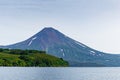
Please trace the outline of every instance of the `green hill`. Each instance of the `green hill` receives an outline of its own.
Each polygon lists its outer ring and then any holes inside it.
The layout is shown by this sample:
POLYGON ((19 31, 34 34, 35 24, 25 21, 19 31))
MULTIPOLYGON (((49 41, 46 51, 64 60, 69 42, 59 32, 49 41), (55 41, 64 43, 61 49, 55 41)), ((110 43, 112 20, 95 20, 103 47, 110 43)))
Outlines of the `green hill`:
POLYGON ((68 62, 65 61, 61 58, 57 58, 57 57, 46 54, 47 53, 43 51, 31 50, 26 50, 12 49, 13 50, 5 49, 0 49, 0 66, 19 66, 23 67, 27 66, 27 67, 31 66, 42 67, 63 67, 68 66, 68 62))

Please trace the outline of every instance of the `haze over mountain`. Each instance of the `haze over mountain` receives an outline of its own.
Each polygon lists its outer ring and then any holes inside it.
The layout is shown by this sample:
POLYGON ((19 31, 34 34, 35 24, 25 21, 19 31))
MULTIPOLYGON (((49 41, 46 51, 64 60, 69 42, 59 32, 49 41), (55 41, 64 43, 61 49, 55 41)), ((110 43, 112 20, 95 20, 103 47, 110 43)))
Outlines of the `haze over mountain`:
POLYGON ((53 55, 68 61, 70 64, 70 66, 120 66, 120 59, 119 55, 116 55, 104 53, 93 49, 79 42, 68 37, 57 30, 53 29, 55 28, 48 27, 50 28, 45 28, 41 31, 34 35, 28 39, 24 41, 14 44, 6 46, 1 46, 1 48, 18 49, 32 49, 45 51, 49 54, 53 55))

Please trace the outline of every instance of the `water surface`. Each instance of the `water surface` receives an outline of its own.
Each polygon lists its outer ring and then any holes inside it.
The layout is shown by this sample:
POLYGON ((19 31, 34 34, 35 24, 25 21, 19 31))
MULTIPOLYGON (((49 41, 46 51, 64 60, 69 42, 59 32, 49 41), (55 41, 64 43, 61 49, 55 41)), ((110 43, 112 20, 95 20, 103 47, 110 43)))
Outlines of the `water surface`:
POLYGON ((93 68, 85 67, 64 67, 66 68, 62 67, 63 68, 59 67, 60 68, 52 67, 54 68, 48 67, 43 67, 45 68, 39 67, 0 67, 0 79, 3 80, 120 80, 120 68, 118 67, 91 67, 93 68))

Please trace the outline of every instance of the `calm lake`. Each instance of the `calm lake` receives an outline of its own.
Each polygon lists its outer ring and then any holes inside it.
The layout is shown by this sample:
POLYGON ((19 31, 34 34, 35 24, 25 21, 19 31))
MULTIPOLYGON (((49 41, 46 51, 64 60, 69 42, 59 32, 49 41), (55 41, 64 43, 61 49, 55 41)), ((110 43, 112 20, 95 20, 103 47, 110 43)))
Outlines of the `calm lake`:
POLYGON ((90 68, 91 67, 81 67, 83 68, 75 67, 69 67, 63 68, 65 67, 59 68, 61 67, 57 68, 56 67, 52 68, 48 67, 43 68, 35 67, 0 67, 0 79, 3 80, 120 80, 120 68, 118 67, 96 67, 98 68, 94 67, 90 68))

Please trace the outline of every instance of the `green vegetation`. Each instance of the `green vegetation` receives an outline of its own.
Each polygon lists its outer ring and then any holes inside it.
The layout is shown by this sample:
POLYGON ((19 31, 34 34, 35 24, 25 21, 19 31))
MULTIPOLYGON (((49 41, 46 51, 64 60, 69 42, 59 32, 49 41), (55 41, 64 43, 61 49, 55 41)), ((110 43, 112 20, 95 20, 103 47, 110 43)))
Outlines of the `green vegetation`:
POLYGON ((44 67, 63 67, 68 66, 68 62, 64 61, 62 58, 58 58, 47 54, 46 53, 45 51, 29 50, 25 50, 13 49, 0 49, 0 66, 20 66, 25 67, 25 66, 29 67, 29 66, 44 67))

